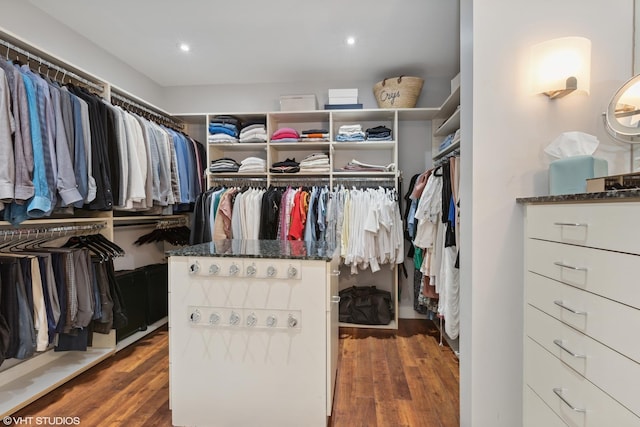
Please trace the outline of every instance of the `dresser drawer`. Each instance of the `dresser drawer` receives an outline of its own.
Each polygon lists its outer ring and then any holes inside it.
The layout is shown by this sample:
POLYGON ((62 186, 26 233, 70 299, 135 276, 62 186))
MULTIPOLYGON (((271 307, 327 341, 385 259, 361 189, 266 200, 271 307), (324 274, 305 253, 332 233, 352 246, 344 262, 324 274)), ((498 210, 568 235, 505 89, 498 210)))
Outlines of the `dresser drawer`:
POLYGON ((588 291, 640 309, 640 284, 637 279, 637 275, 640 270, 640 256, 620 253, 532 239, 527 239, 526 244, 526 266, 527 270, 552 278, 588 291))
POLYGON ((634 338, 634 331, 640 330, 640 310, 592 294, 536 274, 529 272, 526 274, 525 287, 526 302, 604 344, 634 360, 640 363, 640 340, 634 338), (571 310, 579 312, 574 314, 571 310))
POLYGON ((533 392, 530 387, 525 386, 524 394, 523 423, 523 427, 567 427, 567 424, 558 417, 542 400, 542 399, 533 392))
POLYGON ((637 225, 640 214, 640 203, 593 203, 589 204, 541 205, 531 205, 527 207, 526 237, 535 238, 632 253, 640 254, 640 229, 637 225))
POLYGON ((535 341, 590 381, 640 417, 640 364, 630 359, 594 340, 541 311, 528 305, 525 314, 525 327, 526 335, 535 341))
POLYGON ((525 341, 525 384, 530 386, 535 393, 540 396, 547 405, 569 425, 585 427, 623 426, 627 427, 640 426, 640 419, 634 414, 543 348, 528 337, 525 341))

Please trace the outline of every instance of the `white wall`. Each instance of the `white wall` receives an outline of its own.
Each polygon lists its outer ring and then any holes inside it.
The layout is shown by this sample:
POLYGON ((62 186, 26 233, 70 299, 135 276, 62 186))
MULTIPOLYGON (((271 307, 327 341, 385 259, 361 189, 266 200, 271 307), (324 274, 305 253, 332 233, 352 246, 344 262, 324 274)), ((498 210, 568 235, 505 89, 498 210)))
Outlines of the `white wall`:
MULTIPOLYGON (((151 80, 126 64, 108 53, 103 49, 44 13, 25 0, 0 0, 0 30, 11 35, 48 54, 52 55, 77 68, 112 84, 152 104, 162 108, 163 100, 162 88, 151 80)), ((3 56, 6 50, 0 47, 3 56)), ((86 19, 93 19, 90 15, 86 19)))
POLYGON ((463 26, 472 26, 472 41, 463 29, 462 92, 462 171, 463 193, 461 213, 463 246, 461 280, 462 317, 461 334, 461 426, 511 427, 521 425, 523 264, 523 208, 514 201, 518 197, 548 194, 547 165, 542 149, 562 131, 579 130, 598 136, 603 147, 600 151, 610 159, 610 173, 628 171, 628 158, 606 134, 602 125, 601 115, 617 87, 631 76, 633 11, 631 1, 586 2, 579 0, 525 2, 493 0, 462 0, 463 26), (544 40, 567 35, 585 36, 592 40, 591 95, 587 96, 576 94, 552 102, 542 95, 530 95, 528 84, 529 46, 544 40))
MULTIPOLYGON (((188 86, 165 87, 166 109, 176 114, 190 113, 243 112, 255 112, 276 111, 280 110, 279 99, 280 95, 315 94, 319 108, 323 108, 324 104, 328 102, 328 88, 357 88, 360 102, 364 108, 378 108, 371 88, 377 82, 365 81, 315 81, 310 83, 282 84, 223 85, 188 86)), ((450 87, 450 80, 445 78, 431 78, 427 77, 417 104, 418 107, 438 107, 448 94, 450 87)))

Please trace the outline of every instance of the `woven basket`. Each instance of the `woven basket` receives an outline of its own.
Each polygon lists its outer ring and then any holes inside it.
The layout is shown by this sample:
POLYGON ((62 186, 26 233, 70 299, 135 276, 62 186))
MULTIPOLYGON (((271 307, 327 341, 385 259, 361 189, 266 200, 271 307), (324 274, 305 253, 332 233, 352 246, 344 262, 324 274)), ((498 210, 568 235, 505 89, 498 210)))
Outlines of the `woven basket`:
POLYGON ((396 78, 387 78, 375 84, 373 90, 379 108, 411 108, 415 107, 423 86, 424 80, 418 77, 401 76, 396 78))

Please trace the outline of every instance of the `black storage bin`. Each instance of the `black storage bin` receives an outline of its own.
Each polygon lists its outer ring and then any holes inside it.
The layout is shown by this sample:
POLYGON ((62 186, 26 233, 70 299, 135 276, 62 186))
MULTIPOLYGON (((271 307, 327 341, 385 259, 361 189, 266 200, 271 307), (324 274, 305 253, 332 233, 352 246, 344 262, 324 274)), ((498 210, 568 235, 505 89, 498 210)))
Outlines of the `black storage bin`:
POLYGON ((154 264, 145 267, 147 300, 146 311, 146 320, 148 325, 152 324, 167 316, 168 316, 168 264, 154 264))
POLYGON ((128 320, 127 324, 121 328, 116 329, 116 341, 118 342, 127 337, 139 331, 147 329, 146 315, 147 297, 146 272, 142 269, 122 271, 114 273, 121 292, 125 311, 128 320))

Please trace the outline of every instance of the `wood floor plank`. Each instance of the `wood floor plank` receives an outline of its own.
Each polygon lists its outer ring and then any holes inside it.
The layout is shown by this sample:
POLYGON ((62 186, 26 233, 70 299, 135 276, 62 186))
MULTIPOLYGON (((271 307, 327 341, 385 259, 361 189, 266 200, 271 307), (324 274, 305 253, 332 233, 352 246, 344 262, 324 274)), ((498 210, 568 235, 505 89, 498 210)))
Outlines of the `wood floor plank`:
MULTIPOLYGON (((356 328, 340 328, 338 376, 335 391, 333 413, 328 427, 459 427, 459 374, 458 359, 448 346, 438 346, 439 335, 432 322, 418 319, 412 320, 400 319, 398 331, 356 328)), ((156 331, 19 411, 14 416, 80 417, 82 426, 171 426, 171 412, 169 408, 168 343, 168 331, 166 327, 156 331)))

